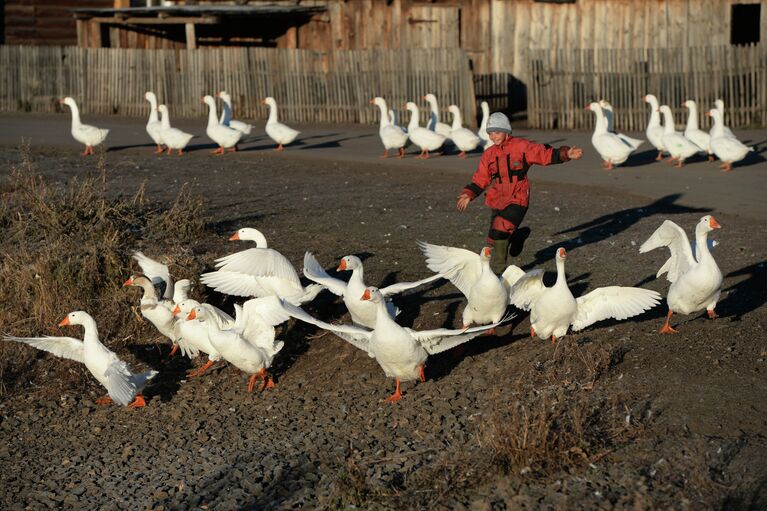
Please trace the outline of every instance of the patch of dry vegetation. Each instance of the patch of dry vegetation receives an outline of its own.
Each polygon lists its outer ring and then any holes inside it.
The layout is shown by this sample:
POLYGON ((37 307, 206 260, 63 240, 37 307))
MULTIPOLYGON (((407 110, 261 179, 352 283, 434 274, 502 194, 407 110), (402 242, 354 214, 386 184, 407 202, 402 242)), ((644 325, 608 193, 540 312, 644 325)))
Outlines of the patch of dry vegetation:
MULTIPOLYGON (((161 255, 172 261, 171 270, 177 278, 191 277, 201 266, 186 247, 203 234, 202 201, 183 187, 171 207, 166 209, 155 207, 146 199, 143 186, 130 198, 112 198, 108 196, 108 172, 104 154, 99 159, 94 173, 71 181, 64 187, 52 186, 37 174, 27 146, 21 146, 21 162, 11 168, 8 182, 0 192, 0 225, 4 234, 0 239, 0 302, 0 321, 4 333, 20 336, 58 335, 77 336, 81 333, 71 329, 63 331, 55 326, 71 310, 85 310, 95 317, 101 337, 110 348, 118 352, 128 344, 152 343, 158 336, 151 326, 139 323, 130 308, 138 302, 137 290, 123 290, 120 285, 137 267, 130 257, 133 251, 148 246, 147 256, 162 259, 161 255)), ((30 347, 11 342, 0 342, 0 392, 4 393, 32 381, 45 382, 49 389, 56 383, 69 387, 80 388, 90 380, 82 378, 85 370, 80 364, 43 355, 30 347)))
POLYGON ((512 495, 526 481, 533 479, 539 483, 570 473, 574 473, 602 460, 640 434, 645 427, 627 405, 628 400, 608 388, 601 388, 600 381, 624 356, 623 348, 610 345, 587 344, 580 347, 573 339, 565 338, 542 366, 529 367, 504 389, 493 393, 483 407, 491 411, 482 416, 474 433, 474 441, 457 449, 444 452, 434 464, 403 476, 403 483, 397 487, 383 488, 376 482, 368 479, 365 470, 349 457, 335 481, 331 508, 345 509, 350 506, 387 509, 406 507, 437 509, 448 507, 449 498, 461 503, 462 496, 483 485, 502 477, 508 481, 512 495))

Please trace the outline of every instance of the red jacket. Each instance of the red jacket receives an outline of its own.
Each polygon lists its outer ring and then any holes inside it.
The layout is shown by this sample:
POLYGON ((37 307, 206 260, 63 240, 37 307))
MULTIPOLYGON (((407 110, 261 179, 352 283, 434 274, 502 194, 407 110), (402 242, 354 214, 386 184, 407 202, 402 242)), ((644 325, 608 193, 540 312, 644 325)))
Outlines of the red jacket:
POLYGON ((569 161, 567 154, 570 148, 566 146, 555 149, 548 145, 535 143, 523 138, 510 137, 500 145, 493 145, 482 154, 479 165, 472 178, 472 182, 464 188, 463 192, 473 199, 490 187, 486 194, 486 204, 493 209, 500 210, 512 204, 528 207, 530 189, 527 173, 532 164, 547 165, 561 163, 569 161))

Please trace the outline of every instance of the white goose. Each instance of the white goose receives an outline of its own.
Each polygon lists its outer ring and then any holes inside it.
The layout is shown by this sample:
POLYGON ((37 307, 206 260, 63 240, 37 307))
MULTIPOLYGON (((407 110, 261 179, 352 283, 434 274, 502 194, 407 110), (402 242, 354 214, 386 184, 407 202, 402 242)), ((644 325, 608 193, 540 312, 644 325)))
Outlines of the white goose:
POLYGON ((161 119, 161 135, 165 144, 168 148, 168 154, 170 155, 173 149, 177 150, 179 156, 183 154, 183 151, 194 136, 179 129, 171 126, 168 109, 166 105, 162 104, 157 107, 162 116, 161 119))
POLYGON ((462 126, 462 117, 459 109, 457 105, 450 105, 448 109, 453 114, 453 122, 449 137, 460 150, 459 157, 462 158, 466 158, 466 152, 472 151, 478 147, 481 142, 480 138, 470 130, 462 126))
POLYGON ((59 103, 69 106, 72 116, 71 129, 71 133, 74 139, 79 142, 85 144, 85 150, 81 155, 85 156, 94 154, 93 147, 102 143, 109 133, 109 129, 102 129, 89 125, 81 123, 79 109, 74 99, 69 96, 59 100, 59 103))
POLYGON ((207 327, 210 344, 223 358, 245 373, 250 374, 247 391, 252 393, 257 379, 261 378, 264 382, 261 390, 274 387, 273 379, 265 372, 271 365, 274 358, 284 345, 283 341, 276 341, 274 327, 290 318, 276 297, 267 297, 248 300, 242 306, 235 304, 236 315, 235 324, 229 329, 222 329, 217 321, 211 318, 209 310, 201 306, 195 307, 186 317, 187 321, 195 320, 202 323, 207 327))
POLYGON ((394 378, 396 383, 396 391, 386 401, 395 402, 402 398, 400 387, 402 381, 425 380, 424 367, 428 356, 443 352, 468 341, 481 334, 496 327, 499 323, 461 330, 439 329, 418 331, 398 325, 391 317, 384 297, 376 287, 368 287, 359 299, 372 301, 376 307, 377 315, 375 328, 370 330, 350 325, 333 325, 314 318, 298 307, 283 302, 284 309, 293 317, 332 332, 368 354, 371 358, 375 358, 387 377, 394 378))
POLYGON ((702 150, 707 153, 709 161, 713 161, 713 155, 710 146, 711 135, 699 129, 698 120, 698 109, 695 101, 691 100, 686 100, 681 106, 688 108, 688 118, 684 134, 685 137, 690 140, 702 150))
POLYGON ((606 128, 608 132, 614 133, 626 144, 635 150, 644 143, 644 140, 632 138, 625 134, 619 133, 614 130, 614 113, 612 105, 607 100, 601 99, 599 103, 603 110, 604 117, 606 122, 606 128))
POLYGON ((495 275, 490 266, 491 247, 484 247, 478 254, 462 248, 434 245, 420 241, 416 242, 426 258, 426 264, 429 269, 442 275, 457 287, 468 300, 462 314, 462 321, 464 329, 473 323, 480 324, 497 323, 503 316, 509 304, 508 289, 504 280, 495 275))
POLYGON ((229 255, 216 260, 216 271, 201 275, 201 282, 221 293, 237 296, 256 297, 277 296, 296 305, 313 300, 323 287, 316 284, 303 287, 295 269, 283 255, 267 246, 267 241, 261 232, 252 228, 242 228, 231 236, 229 240, 256 241, 256 247, 229 255))
POLYGON ((607 131, 607 124, 601 107, 597 102, 592 102, 584 108, 593 112, 596 116, 595 128, 592 137, 592 144, 599 154, 603 161, 602 168, 606 170, 611 170, 614 166, 625 162, 634 149, 623 141, 615 134, 607 131))
POLYGON ((184 355, 190 358, 198 356, 200 352, 208 354, 208 361, 198 369, 186 373, 189 378, 202 376, 215 362, 221 359, 220 353, 214 348, 209 339, 207 326, 197 321, 187 321, 186 319, 190 312, 197 307, 205 308, 208 319, 216 322, 221 330, 228 330, 234 326, 235 320, 223 311, 212 305, 204 304, 192 299, 186 299, 177 303, 173 313, 177 320, 175 324, 178 337, 178 344, 184 355))
POLYGON ((711 132, 712 136, 710 144, 711 149, 718 158, 723 162, 719 167, 726 172, 732 171, 732 164, 745 158, 748 153, 754 151, 753 147, 747 146, 734 137, 726 135, 722 120, 722 114, 716 109, 712 109, 706 114, 713 118, 714 124, 711 132))
POLYGON ((379 127, 379 135, 385 149, 384 153, 380 158, 388 158, 388 150, 397 150, 400 160, 404 155, 404 148, 408 140, 408 136, 403 129, 395 125, 393 118, 393 112, 389 111, 385 100, 379 96, 371 99, 370 103, 378 106, 381 115, 379 127))
POLYGON ((146 128, 147 133, 157 146, 154 154, 160 154, 164 152, 164 148, 162 147, 164 144, 161 131, 162 127, 161 123, 158 117, 158 111, 157 109, 158 105, 156 96, 154 92, 149 91, 145 93, 145 98, 150 104, 150 112, 146 128))
POLYGON ((598 288, 576 299, 572 294, 567 284, 565 273, 566 250, 560 247, 556 255, 557 279, 553 287, 546 287, 543 282, 544 271, 539 269, 525 273, 517 267, 512 265, 507 270, 508 280, 511 285, 510 302, 518 308, 530 311, 531 337, 537 336, 542 339, 551 338, 552 342, 566 335, 569 328, 577 332, 599 321, 610 318, 621 320, 636 316, 658 304, 661 298, 660 294, 655 291, 640 288, 613 286, 598 288))
POLYGON ((266 125, 266 133, 272 140, 278 143, 276 150, 283 151, 283 146, 292 143, 300 133, 300 132, 278 121, 278 107, 276 101, 271 97, 267 97, 262 100, 262 103, 268 106, 270 110, 269 116, 266 125))
POLYGON ((477 134, 481 140, 481 143, 484 150, 488 149, 489 147, 493 145, 486 130, 489 117, 490 113, 489 108, 489 104, 485 101, 481 101, 482 118, 479 130, 477 134))
POLYGON ((200 99, 209 107, 208 121, 206 134, 220 147, 211 153, 217 155, 223 155, 226 149, 233 151, 237 150, 237 144, 243 136, 242 132, 219 123, 218 120, 216 104, 214 98, 209 95, 205 95, 200 99))
MULTIPOLYGON (((734 134, 729 127, 726 126, 724 122, 724 103, 722 99, 717 99, 714 101, 715 105, 715 109, 719 111, 721 115, 721 123, 724 137, 725 136, 736 138, 734 134)), ((714 128, 713 129, 713 125, 709 134, 713 137, 714 136, 713 132, 714 128)))
POLYGON ((429 103, 431 112, 429 123, 427 125, 428 129, 439 134, 447 139, 451 138, 450 137, 451 126, 445 123, 440 122, 440 112, 437 100, 435 94, 429 93, 421 97, 429 103))
POLYGON ((681 168, 687 158, 703 150, 680 133, 675 131, 675 125, 672 112, 668 105, 662 105, 659 109, 664 117, 664 133, 662 140, 666 151, 670 154, 669 163, 677 162, 676 167, 681 168))
POLYGON ((95 378, 107 389, 108 395, 97 400, 97 404, 109 404, 113 402, 133 408, 144 407, 146 403, 140 392, 151 379, 158 373, 154 370, 142 373, 131 373, 126 363, 100 342, 96 322, 89 314, 83 311, 75 311, 70 313, 60 322, 58 326, 79 325, 84 327, 83 340, 70 337, 45 336, 41 337, 25 337, 5 336, 4 339, 25 343, 38 349, 50 352, 57 356, 83 363, 95 378))
POLYGON ((715 308, 720 295, 723 278, 720 270, 710 252, 707 241, 709 232, 722 227, 710 214, 700 219, 695 228, 695 240, 696 250, 694 256, 687 237, 683 229, 670 220, 665 220, 662 224, 640 247, 640 254, 661 247, 668 247, 671 255, 657 273, 656 278, 667 272, 667 279, 672 283, 667 296, 668 312, 665 322, 659 333, 677 333, 670 325, 670 319, 673 313, 688 314, 705 309, 710 318, 716 318, 715 308))
POLYGON ((158 297, 155 287, 150 279, 143 275, 132 275, 123 283, 123 287, 139 287, 144 291, 140 303, 140 309, 141 315, 153 325, 161 334, 169 339, 173 343, 173 348, 169 356, 173 356, 178 349, 177 342, 177 335, 174 328, 173 305, 171 301, 158 297))
POLYGON ((232 109, 231 96, 225 91, 216 92, 216 96, 221 98, 224 104, 221 116, 219 120, 219 123, 239 131, 243 134, 243 138, 249 135, 253 129, 253 125, 237 120, 232 119, 232 109))
MULTIPOLYGON (((342 297, 344 303, 349 311, 354 324, 370 328, 375 328, 376 306, 371 302, 358 299, 367 287, 364 282, 364 273, 363 264, 359 257, 353 255, 349 255, 342 258, 336 271, 352 270, 352 274, 348 282, 329 276, 311 253, 305 253, 303 273, 309 279, 327 288, 330 292, 342 297)), ((387 300, 387 310, 393 319, 399 311, 389 300, 392 296, 434 281, 443 277, 438 274, 418 281, 397 283, 378 290, 387 300)))
POLYGON ((446 142, 446 137, 428 129, 419 126, 419 108, 412 102, 408 102, 405 107, 412 113, 408 127, 408 135, 411 141, 422 149, 418 158, 429 159, 429 151, 433 151, 441 147, 446 142))
POLYGON ((650 116, 646 130, 646 134, 649 141, 658 151, 656 161, 661 161, 663 158, 663 153, 665 150, 662 140, 664 133, 664 129, 660 122, 659 103, 657 97, 651 94, 647 94, 641 99, 651 105, 650 116))

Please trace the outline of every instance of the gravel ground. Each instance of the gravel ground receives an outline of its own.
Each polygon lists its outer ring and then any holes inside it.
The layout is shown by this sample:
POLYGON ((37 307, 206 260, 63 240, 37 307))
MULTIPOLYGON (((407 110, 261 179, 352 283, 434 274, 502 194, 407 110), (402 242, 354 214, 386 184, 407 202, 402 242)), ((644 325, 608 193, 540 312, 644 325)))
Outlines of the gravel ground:
MULTIPOLYGON (((276 389, 248 395, 245 377, 222 365, 201 379, 183 380, 189 361, 166 358, 170 346, 154 343, 156 335, 149 326, 124 357, 133 365, 155 367, 162 372, 147 394, 148 407, 138 410, 93 404, 102 391, 90 376, 68 385, 51 380, 8 389, 0 402, 0 504, 3 509, 289 509, 293 508, 436 509, 649 509, 759 509, 767 506, 766 345, 764 240, 763 223, 710 209, 677 205, 673 196, 655 200, 602 188, 536 183, 533 169, 533 199, 525 223, 533 230, 516 264, 547 269, 547 282, 553 282, 555 247, 568 248, 568 279, 576 295, 603 285, 642 285, 666 293, 667 281, 653 278, 668 253, 638 254, 638 247, 666 217, 690 231, 701 215, 712 212, 721 224, 715 256, 726 278, 715 321, 700 314, 676 318, 679 335, 658 336, 665 306, 625 322, 604 322, 567 337, 557 345, 528 337, 529 323, 524 313, 497 333, 428 360, 425 383, 403 383, 404 398, 395 406, 382 401, 394 388, 373 359, 333 335, 290 321, 279 333, 287 345, 275 366, 276 389), (585 429, 568 440, 561 426, 573 417, 585 429), (506 443, 505 439, 543 439, 540 449, 506 443)), ((152 200, 169 203, 184 181, 205 198, 207 219, 216 239, 190 248, 208 261, 246 246, 225 240, 234 229, 249 225, 263 230, 271 245, 299 266, 305 250, 312 251, 326 268, 334 268, 344 254, 364 255, 368 284, 419 279, 428 274, 415 240, 479 250, 489 221, 485 207, 475 202, 463 216, 454 211, 454 200, 469 175, 380 164, 287 159, 261 154, 244 158, 157 158, 139 149, 107 154, 110 194, 132 194, 143 181, 152 200)), ((417 328, 459 326, 462 296, 447 282, 400 298, 403 324, 417 328)), ((31 153, 47 178, 61 183, 92 170, 95 164, 66 150, 37 148, 31 153)), ((324 293, 306 309, 327 321, 349 321, 337 299, 324 293)), ((0 147, 4 176, 19 153, 0 147)))

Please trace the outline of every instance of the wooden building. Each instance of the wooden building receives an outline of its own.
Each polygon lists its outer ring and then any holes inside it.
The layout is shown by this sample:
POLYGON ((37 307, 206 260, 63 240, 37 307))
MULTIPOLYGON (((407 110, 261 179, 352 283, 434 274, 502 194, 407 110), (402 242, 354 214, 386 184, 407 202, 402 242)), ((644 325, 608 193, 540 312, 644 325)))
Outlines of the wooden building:
POLYGON ((767 33, 767 0, 256 0, 224 1, 180 0, 173 2, 153 0, 89 0, 85 1, 5 0, 5 43, 27 44, 29 40, 18 36, 22 19, 8 14, 20 12, 17 5, 56 4, 61 14, 63 6, 76 4, 77 30, 66 37, 40 39, 34 43, 60 44, 66 40, 85 47, 156 48, 195 48, 209 46, 259 46, 330 51, 346 49, 462 48, 471 59, 477 98, 488 100, 493 108, 513 112, 526 109, 528 83, 531 79, 531 56, 536 50, 719 47, 736 44, 763 44, 767 33), (163 6, 145 7, 162 2, 163 6))
POLYGON ((4 27, 0 35, 0 44, 19 45, 77 45, 76 23, 72 13, 73 8, 97 8, 114 7, 114 0, 0 0, 0 26, 4 27))

